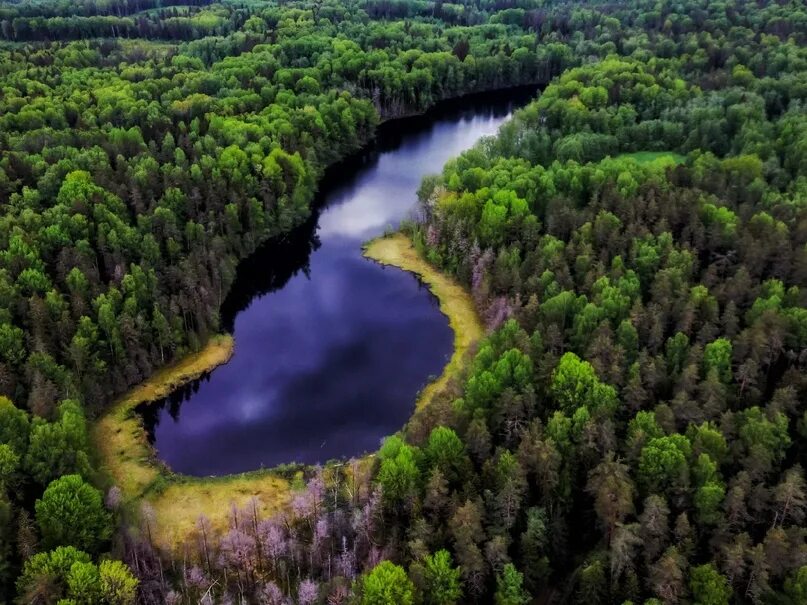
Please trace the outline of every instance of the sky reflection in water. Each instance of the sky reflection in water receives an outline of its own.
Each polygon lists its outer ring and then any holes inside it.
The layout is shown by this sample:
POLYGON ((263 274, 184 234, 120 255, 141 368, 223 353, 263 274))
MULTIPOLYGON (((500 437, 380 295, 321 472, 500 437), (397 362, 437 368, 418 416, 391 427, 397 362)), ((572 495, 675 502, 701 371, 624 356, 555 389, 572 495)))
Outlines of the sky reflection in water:
POLYGON ((361 243, 404 219, 416 203, 416 191, 424 175, 439 171, 446 160, 474 144, 482 136, 494 134, 514 102, 523 103, 530 95, 523 92, 472 102, 461 109, 445 107, 427 119, 409 120, 383 128, 375 149, 331 171, 320 196, 321 213, 281 242, 271 242, 239 267, 239 276, 222 313, 225 325, 232 329, 237 343, 233 360, 161 404, 143 411, 145 423, 161 457, 173 470, 192 475, 216 475, 245 471, 292 461, 310 463, 360 454, 377 448, 381 438, 398 430, 412 412, 415 396, 431 376, 439 374, 451 353, 453 335, 433 296, 411 274, 377 265, 361 257, 361 243))

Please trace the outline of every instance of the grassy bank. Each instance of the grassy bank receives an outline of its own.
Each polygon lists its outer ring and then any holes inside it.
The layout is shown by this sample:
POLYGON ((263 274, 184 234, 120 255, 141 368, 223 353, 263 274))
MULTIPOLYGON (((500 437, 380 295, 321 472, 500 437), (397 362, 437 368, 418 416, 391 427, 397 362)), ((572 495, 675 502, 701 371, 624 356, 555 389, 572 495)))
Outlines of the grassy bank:
MULTIPOLYGON (((155 511, 149 529, 155 542, 167 549, 176 549, 192 534, 200 514, 206 516, 215 530, 226 528, 232 504, 244 508, 251 498, 257 498, 262 515, 268 516, 286 506, 291 498, 293 480, 271 469, 221 477, 195 478, 173 473, 157 459, 155 451, 148 442, 140 419, 134 410, 138 405, 159 400, 181 386, 228 361, 233 353, 234 341, 230 335, 213 337, 205 348, 160 371, 116 402, 93 426, 93 437, 99 457, 99 467, 111 483, 122 489, 126 508, 134 521, 145 502, 155 511)), ((425 387, 418 398, 417 409, 421 410, 449 385, 453 377, 461 371, 466 352, 483 334, 483 327, 477 315, 471 298, 464 288, 419 257, 409 239, 401 233, 369 242, 364 252, 365 256, 384 265, 390 265, 418 275, 438 299, 441 311, 447 316, 454 335, 454 352, 440 377, 425 387)), ((367 474, 372 462, 370 455, 358 465, 367 474)))
POLYGON ((110 483, 122 489, 126 508, 136 514, 145 501, 155 512, 150 530, 156 543, 170 548, 179 543, 191 533, 199 516, 203 514, 209 517, 214 527, 224 528, 232 502, 243 507, 253 496, 258 498, 264 511, 270 513, 286 503, 290 492, 287 480, 273 473, 260 472, 217 478, 200 479, 174 474, 160 462, 148 441, 140 419, 134 410, 138 405, 162 399, 176 389, 227 362, 233 353, 234 341, 229 334, 213 337, 204 348, 159 371, 116 402, 93 426, 92 435, 99 458, 99 467, 110 483))
POLYGON ((114 403, 93 427, 93 436, 100 459, 100 468, 123 492, 127 500, 144 494, 161 473, 160 465, 155 464, 154 450, 148 442, 139 417, 133 410, 143 402, 153 402, 163 398, 179 387, 201 376, 229 360, 233 352, 234 342, 231 336, 215 336, 201 351, 189 355, 159 371, 114 403))
POLYGON ((408 237, 400 233, 375 239, 367 244, 364 251, 365 256, 382 264, 396 267, 415 274, 427 285, 432 293, 438 298, 440 310, 448 317, 450 326, 454 333, 454 349, 451 359, 440 376, 424 388, 417 401, 417 408, 422 409, 447 387, 454 376, 461 372, 468 349, 484 335, 484 327, 478 316, 471 297, 465 288, 450 277, 442 273, 419 255, 408 237))

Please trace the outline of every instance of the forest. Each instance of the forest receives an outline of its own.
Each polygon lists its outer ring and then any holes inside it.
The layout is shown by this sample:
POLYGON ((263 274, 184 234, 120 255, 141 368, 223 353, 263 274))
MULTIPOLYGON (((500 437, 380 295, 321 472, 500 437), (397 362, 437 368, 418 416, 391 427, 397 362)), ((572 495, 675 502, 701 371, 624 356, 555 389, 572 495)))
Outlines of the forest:
POLYGON ((6 2, 0 11, 0 603, 91 603, 440 604, 464 603, 741 604, 807 604, 807 113, 807 8, 803 1, 697 0, 349 0, 233 1, 115 0, 6 2), (230 511, 230 530, 219 535, 203 517, 181 548, 168 553, 150 539, 148 510, 138 510, 139 531, 132 531, 132 509, 98 469, 87 426, 115 397, 222 331, 219 313, 240 262, 264 242, 306 221, 324 170, 369 143, 380 122, 425 111, 441 99, 523 84, 545 85, 538 98, 490 137, 422 181, 417 215, 402 227, 425 259, 466 286, 490 332, 446 393, 383 443, 368 474, 353 463, 308 469, 288 511, 263 519, 255 506, 230 511))

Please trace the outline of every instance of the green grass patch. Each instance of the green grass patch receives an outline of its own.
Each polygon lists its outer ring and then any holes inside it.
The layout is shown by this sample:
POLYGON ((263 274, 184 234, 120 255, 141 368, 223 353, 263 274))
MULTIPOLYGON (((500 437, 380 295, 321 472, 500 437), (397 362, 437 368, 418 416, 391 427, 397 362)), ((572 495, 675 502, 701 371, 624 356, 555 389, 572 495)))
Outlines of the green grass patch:
POLYGON ((632 159, 641 164, 649 164, 660 160, 666 163, 680 164, 685 162, 686 158, 684 155, 670 151, 641 151, 637 152, 619 154, 616 159, 632 159))

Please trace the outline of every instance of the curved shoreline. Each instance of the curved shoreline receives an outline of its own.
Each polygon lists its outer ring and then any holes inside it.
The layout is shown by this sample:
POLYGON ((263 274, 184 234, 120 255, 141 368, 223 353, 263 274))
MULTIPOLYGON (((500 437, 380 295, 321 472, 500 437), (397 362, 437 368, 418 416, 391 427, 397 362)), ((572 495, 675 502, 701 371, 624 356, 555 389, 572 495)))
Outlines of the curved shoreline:
POLYGON ((202 515, 209 516, 213 529, 225 529, 231 503, 243 508, 252 497, 259 498, 261 514, 270 514, 285 505, 290 497, 290 482, 277 471, 257 470, 248 473, 218 477, 196 478, 175 473, 158 459, 156 451, 148 441, 141 419, 135 410, 137 406, 154 402, 165 397, 178 388, 227 363, 233 354, 235 342, 232 336, 227 334, 213 336, 200 351, 188 355, 159 371, 118 400, 92 425, 91 434, 99 461, 98 468, 110 484, 119 487, 123 494, 123 505, 131 523, 139 517, 141 504, 146 503, 154 510, 150 531, 156 545, 169 549, 180 546, 194 530, 198 518, 202 515))
POLYGON ((441 272, 418 254, 410 238, 402 233, 398 232, 391 235, 382 236, 372 240, 364 246, 364 256, 382 265, 395 267, 417 275, 439 302, 440 311, 448 318, 450 327, 454 333, 454 343, 452 355, 439 377, 429 382, 418 396, 415 411, 420 411, 447 387, 452 377, 458 374, 463 368, 463 362, 467 352, 484 334, 484 327, 478 315, 472 298, 463 286, 447 275, 441 272))
MULTIPOLYGON (((269 515, 285 507, 292 497, 292 481, 277 469, 261 469, 241 474, 199 478, 174 473, 158 459, 156 451, 149 443, 141 419, 134 410, 138 405, 159 400, 178 388, 227 362, 233 354, 235 342, 231 335, 217 335, 200 350, 159 371, 115 402, 92 426, 92 436, 99 459, 99 468, 110 483, 122 489, 124 505, 132 521, 138 517, 140 504, 147 502, 154 511, 150 531, 156 544, 167 549, 178 548, 193 531, 200 515, 206 515, 215 531, 226 529, 231 505, 243 507, 253 498, 259 499, 261 514, 269 515)), ((466 352, 483 335, 484 329, 476 313, 471 296, 461 285, 442 273, 418 255, 410 239, 401 232, 369 241, 364 247, 363 255, 370 260, 415 274, 438 300, 441 312, 447 316, 454 335, 454 351, 439 377, 429 382, 419 394, 413 414, 423 409, 450 384, 452 378, 461 372, 466 352)), ((361 459, 369 463, 374 453, 369 453, 361 459)))

